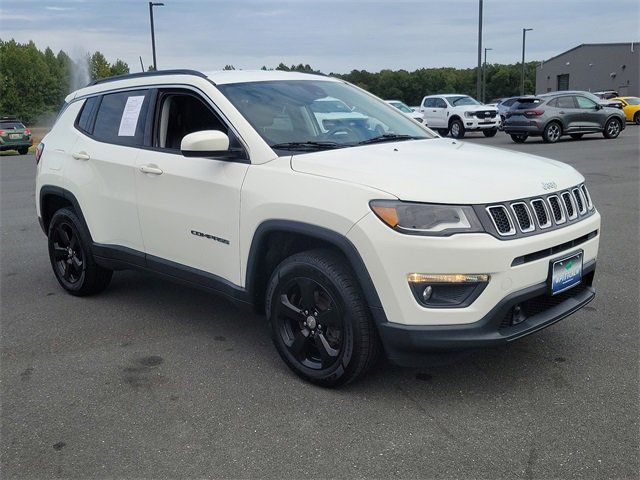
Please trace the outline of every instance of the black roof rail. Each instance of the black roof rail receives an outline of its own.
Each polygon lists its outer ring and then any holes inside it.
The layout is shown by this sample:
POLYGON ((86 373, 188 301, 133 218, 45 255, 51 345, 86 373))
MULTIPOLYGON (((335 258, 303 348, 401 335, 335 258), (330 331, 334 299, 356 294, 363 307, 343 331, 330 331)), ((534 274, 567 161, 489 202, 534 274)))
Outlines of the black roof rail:
POLYGON ((103 78, 92 81, 86 86, 92 86, 104 83, 115 81, 152 76, 171 75, 191 75, 203 78, 208 78, 205 74, 199 71, 187 69, 172 69, 168 70, 163 70, 143 72, 134 73, 130 74, 126 74, 103 78))

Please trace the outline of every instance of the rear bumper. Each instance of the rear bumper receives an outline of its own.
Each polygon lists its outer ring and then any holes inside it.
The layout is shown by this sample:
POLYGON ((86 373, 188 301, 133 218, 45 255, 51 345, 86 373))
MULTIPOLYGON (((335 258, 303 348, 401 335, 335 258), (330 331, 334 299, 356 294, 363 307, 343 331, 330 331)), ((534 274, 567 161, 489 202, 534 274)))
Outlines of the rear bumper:
POLYGON ((419 366, 424 355, 436 351, 451 351, 503 345, 545 328, 565 318, 588 304, 595 296, 595 290, 592 285, 595 272, 596 261, 584 265, 582 283, 568 291, 554 297, 549 294, 549 287, 547 281, 513 293, 505 298, 480 320, 471 324, 422 326, 406 325, 388 322, 379 324, 379 332, 388 358, 394 363, 405 366, 419 366), (523 322, 513 324, 513 312, 516 305, 525 313, 523 322))
POLYGON ((540 126, 535 124, 529 125, 509 125, 509 123, 505 123, 503 127, 504 132, 508 134, 521 134, 525 133, 532 136, 542 135, 543 130, 540 126))

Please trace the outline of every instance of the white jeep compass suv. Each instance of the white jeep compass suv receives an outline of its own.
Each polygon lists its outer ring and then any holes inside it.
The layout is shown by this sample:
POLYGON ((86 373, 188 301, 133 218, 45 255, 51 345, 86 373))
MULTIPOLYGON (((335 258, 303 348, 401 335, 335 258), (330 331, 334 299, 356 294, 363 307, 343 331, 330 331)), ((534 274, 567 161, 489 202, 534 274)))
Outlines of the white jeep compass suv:
POLYGON ((37 149, 37 214, 48 241, 50 259, 57 281, 71 294, 81 296, 98 293, 108 285, 114 270, 137 268, 202 287, 266 313, 275 346, 287 365, 303 378, 328 387, 354 380, 370 368, 381 351, 401 365, 414 365, 426 351, 501 345, 539 330, 580 309, 594 297, 593 282, 601 221, 580 174, 570 166, 543 158, 441 138, 376 97, 341 80, 323 76, 277 71, 229 71, 204 74, 194 71, 178 70, 129 75, 98 81, 69 95, 56 123, 37 149), (328 96, 371 118, 369 123, 335 119, 320 126, 311 105, 328 96), (384 135, 371 126, 385 125, 384 135))

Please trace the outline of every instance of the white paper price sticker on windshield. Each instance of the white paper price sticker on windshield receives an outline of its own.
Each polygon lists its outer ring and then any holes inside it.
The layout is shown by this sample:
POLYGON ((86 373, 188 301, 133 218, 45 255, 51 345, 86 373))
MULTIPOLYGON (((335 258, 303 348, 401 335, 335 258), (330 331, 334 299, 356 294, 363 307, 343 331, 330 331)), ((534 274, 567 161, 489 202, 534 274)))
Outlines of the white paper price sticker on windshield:
POLYGON ((145 97, 143 96, 130 96, 127 100, 122 116, 118 132, 118 136, 135 136, 136 128, 142 105, 145 97))

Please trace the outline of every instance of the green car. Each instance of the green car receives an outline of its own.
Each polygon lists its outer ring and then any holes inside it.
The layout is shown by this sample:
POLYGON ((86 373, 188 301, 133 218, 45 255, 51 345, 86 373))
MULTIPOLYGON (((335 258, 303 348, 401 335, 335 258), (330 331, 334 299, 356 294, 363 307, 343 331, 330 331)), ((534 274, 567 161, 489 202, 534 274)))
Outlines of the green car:
POLYGON ((27 154, 29 149, 33 143, 32 135, 30 130, 24 126, 24 124, 13 117, 2 117, 0 120, 0 151, 11 150, 17 150, 22 155, 27 154))

